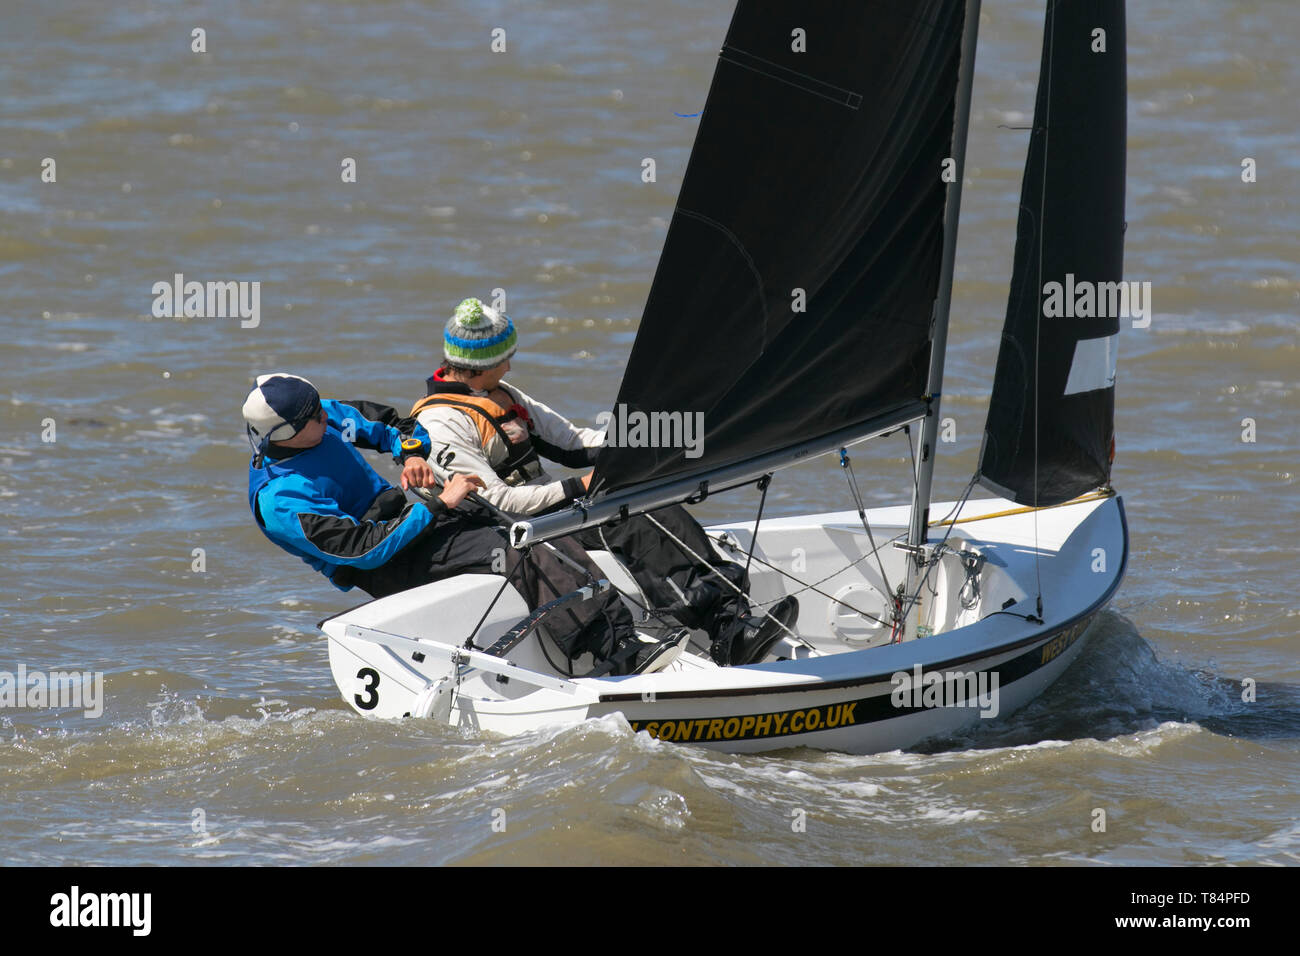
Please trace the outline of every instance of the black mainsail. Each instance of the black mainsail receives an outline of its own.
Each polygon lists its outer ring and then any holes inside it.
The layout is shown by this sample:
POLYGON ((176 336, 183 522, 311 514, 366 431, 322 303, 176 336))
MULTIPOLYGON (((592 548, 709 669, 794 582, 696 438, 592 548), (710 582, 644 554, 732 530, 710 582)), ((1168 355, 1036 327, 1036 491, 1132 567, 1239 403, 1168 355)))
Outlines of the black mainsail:
POLYGON ((987 488, 1025 505, 1056 505, 1109 482, 1113 446, 1114 374, 1119 325, 1117 304, 1129 301, 1122 284, 1126 131, 1125 9, 1123 0, 1049 0, 1035 113, 1023 183, 1011 288, 980 460, 979 479, 987 488))
POLYGON ((951 0, 810 0, 797 6, 777 0, 740 0, 722 49, 673 218, 617 400, 619 416, 703 413, 703 448, 606 446, 598 457, 592 486, 595 500, 617 490, 682 482, 824 437, 838 440, 858 429, 915 420, 924 413, 933 311, 940 277, 945 195, 944 164, 953 154, 954 113, 965 4, 951 0))

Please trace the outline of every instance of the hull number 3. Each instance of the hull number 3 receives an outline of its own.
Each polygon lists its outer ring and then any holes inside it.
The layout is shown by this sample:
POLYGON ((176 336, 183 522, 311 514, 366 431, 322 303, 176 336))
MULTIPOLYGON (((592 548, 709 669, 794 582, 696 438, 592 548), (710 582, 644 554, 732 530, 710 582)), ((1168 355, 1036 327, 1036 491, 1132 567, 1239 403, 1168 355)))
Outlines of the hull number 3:
POLYGON ((365 695, 359 694, 353 695, 357 707, 363 710, 373 710, 379 704, 379 697, 377 691, 381 677, 377 671, 369 667, 364 667, 357 672, 357 679, 367 682, 361 687, 365 695))

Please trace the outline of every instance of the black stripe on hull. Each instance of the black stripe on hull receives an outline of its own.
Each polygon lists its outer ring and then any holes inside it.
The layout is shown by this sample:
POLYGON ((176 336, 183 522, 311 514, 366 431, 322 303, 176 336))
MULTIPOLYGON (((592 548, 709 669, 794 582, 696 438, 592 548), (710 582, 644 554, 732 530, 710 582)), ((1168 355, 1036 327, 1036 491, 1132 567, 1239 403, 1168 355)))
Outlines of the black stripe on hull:
MULTIPOLYGON (((1050 664, 1079 639, 1097 615, 1095 611, 1045 638, 1039 637, 1034 648, 994 668, 962 672, 927 669, 920 673, 944 677, 930 690, 938 692, 937 702, 924 703, 928 695, 925 686, 903 689, 893 674, 890 679, 896 690, 850 701, 755 714, 699 718, 688 717, 629 721, 633 731, 645 730, 659 739, 691 743, 764 739, 795 735, 879 722, 920 712, 954 706, 976 710, 980 708, 979 698, 967 699, 955 689, 963 678, 969 677, 973 685, 999 693, 1002 689, 1050 664), (916 703, 900 703, 896 698, 910 699, 916 703)), ((912 679, 914 672, 905 672, 912 679)))

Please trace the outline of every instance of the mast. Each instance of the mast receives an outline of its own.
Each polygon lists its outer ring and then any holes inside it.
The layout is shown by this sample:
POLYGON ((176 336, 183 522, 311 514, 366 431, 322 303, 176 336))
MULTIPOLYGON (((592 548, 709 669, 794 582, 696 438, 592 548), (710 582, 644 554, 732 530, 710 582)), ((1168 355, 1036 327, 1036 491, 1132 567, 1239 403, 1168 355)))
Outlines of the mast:
MULTIPOLYGON (((956 94, 953 143, 955 179, 948 187, 944 216, 944 241, 940 279, 935 305, 930 367, 927 385, 928 412, 920 424, 915 485, 907 543, 910 549, 904 600, 910 601, 924 572, 926 557, 924 548, 927 538, 932 483, 949 320, 949 316, 972 93, 981 0, 967 0, 961 51, 961 63, 956 94)), ((916 638, 914 607, 905 607, 903 640, 916 638)))

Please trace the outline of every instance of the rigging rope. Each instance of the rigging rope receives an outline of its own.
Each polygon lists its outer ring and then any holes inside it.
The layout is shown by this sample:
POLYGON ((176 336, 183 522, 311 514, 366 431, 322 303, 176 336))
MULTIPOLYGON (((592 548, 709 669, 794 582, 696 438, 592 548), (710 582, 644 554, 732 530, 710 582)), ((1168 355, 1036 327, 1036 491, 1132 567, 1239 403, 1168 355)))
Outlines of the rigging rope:
MULTIPOLYGON (((783 569, 760 558, 755 559, 763 566, 800 585, 799 589, 788 592, 788 596, 795 596, 806 591, 810 590, 847 609, 882 626, 892 623, 877 617, 850 604, 846 601, 820 590, 817 586, 849 570, 870 557, 872 553, 868 552, 839 569, 813 583, 805 582, 783 569)), ((710 539, 727 549, 738 550, 726 531, 710 539)), ((906 532, 902 532, 884 543, 889 544, 905 536, 906 532)))
MULTIPOLYGON (((925 563, 921 578, 910 600, 904 605, 903 614, 904 621, 914 607, 918 605, 921 590, 925 585, 933 568, 937 563, 938 556, 944 547, 955 525, 955 521, 948 523, 948 529, 939 543, 934 549, 933 553, 937 557, 925 563)), ((978 479, 978 473, 975 473, 968 483, 954 510, 959 513, 961 509, 965 504, 978 479)))
MULTIPOLYGON (((630 594, 616 587, 619 593, 644 613, 643 621, 653 617, 658 624, 670 630, 676 627, 674 623, 665 619, 666 610, 652 608, 647 605, 643 604, 630 594)), ((617 556, 605 538, 603 525, 597 525, 596 530, 604 548, 614 561, 622 565, 617 556)))
POLYGON ((758 483, 761 494, 760 501, 756 516, 755 523, 745 567, 745 576, 747 580, 752 560, 754 549, 756 545, 759 528, 768 490, 771 480, 771 474, 763 476, 758 483))
MULTIPOLYGON (((1050 139, 1053 72, 1052 68, 1055 36, 1055 6, 1050 4, 1045 29, 1048 33, 1045 71, 1047 84, 1047 93, 1043 128, 1043 171, 1038 222, 1037 290, 1043 288, 1042 275, 1047 179, 1047 161, 1050 139)), ((1036 311, 1034 361, 1034 512, 1033 516, 1034 538, 1034 559, 1037 589, 1037 616, 1042 619, 1042 591, 1037 509, 1039 505, 1038 465, 1039 461, 1039 397, 1041 389, 1040 355, 1042 308, 1036 311)))
POLYGON ((916 455, 909 424, 903 427, 908 441, 909 453, 911 460, 911 475, 913 479, 913 501, 918 501, 920 496, 917 474, 917 464, 916 455))
MULTIPOLYGON (((714 568, 706 559, 699 555, 685 543, 662 524, 654 518, 653 514, 646 512, 645 517, 650 521, 687 554, 691 556, 711 574, 723 582, 748 602, 748 597, 743 590, 714 568)), ((756 609, 761 611, 762 615, 773 621, 794 640, 805 646, 809 646, 798 635, 766 609, 760 606, 756 609)))
MULTIPOLYGON (((883 562, 874 541, 874 537, 865 514, 865 510, 852 468, 851 461, 845 448, 840 448, 840 459, 841 469, 845 474, 860 518, 866 531, 873 552, 876 556, 879 571, 887 594, 893 596, 893 590, 890 584, 884 568, 883 562)), ((896 615, 898 609, 895 604, 894 609, 896 615)))
MULTIPOLYGON (((880 618, 822 590, 818 586, 853 568, 874 554, 880 563, 879 548, 875 544, 865 517, 859 492, 855 483, 855 475, 850 480, 850 487, 854 493, 855 499, 868 534, 872 549, 820 579, 811 583, 804 581, 784 569, 761 558, 755 559, 762 565, 798 585, 798 589, 787 592, 791 597, 807 591, 811 591, 844 608, 882 626, 892 623, 880 618)), ((960 521, 955 516, 959 514, 977 479, 973 478, 962 498, 956 502, 944 517, 930 523, 930 527, 937 527, 949 523, 955 524, 960 521)), ((710 536, 711 540, 734 553, 740 550, 726 531, 715 536, 710 536)), ((887 590, 883 596, 892 604, 898 599, 894 594, 881 564, 880 568, 882 580, 885 584, 887 590)), ((904 426, 903 430, 907 436, 913 465, 912 474, 915 488, 915 454, 909 427, 904 426)), ((891 544, 906 537, 908 531, 904 530, 884 541, 882 546, 891 544)), ((926 578, 922 577, 921 585, 925 583, 926 578)), ((937 593, 934 588, 930 590, 932 594, 937 593)), ((963 520, 980 520, 978 519, 959 519, 963 520)), ((687 552, 693 554, 687 547, 687 552)))
POLYGON ((491 612, 502 595, 505 589, 510 583, 508 576, 503 575, 502 583, 496 594, 483 613, 479 620, 466 639, 463 646, 466 649, 481 650, 483 649, 474 644, 474 639, 487 617, 491 612))

